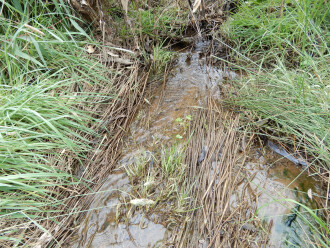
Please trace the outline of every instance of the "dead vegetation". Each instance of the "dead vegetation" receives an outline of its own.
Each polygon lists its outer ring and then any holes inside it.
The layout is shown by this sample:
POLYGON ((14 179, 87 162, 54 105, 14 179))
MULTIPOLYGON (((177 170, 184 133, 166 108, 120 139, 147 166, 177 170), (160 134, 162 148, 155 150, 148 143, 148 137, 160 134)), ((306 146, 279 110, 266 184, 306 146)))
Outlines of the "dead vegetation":
POLYGON ((136 64, 129 69, 118 66, 113 79, 115 89, 113 89, 118 95, 112 100, 114 101, 94 107, 88 111, 100 112, 103 117, 100 127, 93 127, 97 130, 101 128, 102 132, 99 139, 93 141, 96 146, 95 151, 88 155, 83 167, 78 166, 79 170, 77 173, 84 180, 92 183, 92 188, 86 187, 76 190, 77 197, 69 199, 65 204, 65 208, 72 209, 72 213, 61 220, 60 228, 61 232, 56 232, 57 238, 57 242, 61 243, 65 243, 67 239, 72 233, 72 228, 75 224, 80 222, 84 215, 83 210, 87 209, 93 198, 93 194, 89 195, 90 190, 97 191, 100 186, 103 179, 108 176, 110 172, 114 169, 116 163, 121 154, 122 139, 128 129, 131 122, 137 111, 139 104, 142 100, 148 77, 148 72, 143 77, 139 71, 139 66, 136 64))
POLYGON ((208 108, 200 110, 196 113, 196 120, 191 127, 193 134, 186 151, 185 163, 188 164, 186 172, 186 176, 189 180, 193 188, 190 194, 192 201, 189 209, 193 210, 187 216, 182 224, 177 229, 174 233, 177 233, 172 240, 176 247, 250 247, 254 243, 256 247, 267 243, 267 238, 262 238, 263 234, 256 231, 260 224, 257 220, 251 221, 255 209, 247 202, 242 199, 234 199, 235 191, 240 183, 242 183, 243 174, 241 168, 245 161, 244 146, 242 149, 242 143, 243 137, 238 133, 239 119, 237 115, 224 110, 220 107, 211 99, 209 99, 208 108))

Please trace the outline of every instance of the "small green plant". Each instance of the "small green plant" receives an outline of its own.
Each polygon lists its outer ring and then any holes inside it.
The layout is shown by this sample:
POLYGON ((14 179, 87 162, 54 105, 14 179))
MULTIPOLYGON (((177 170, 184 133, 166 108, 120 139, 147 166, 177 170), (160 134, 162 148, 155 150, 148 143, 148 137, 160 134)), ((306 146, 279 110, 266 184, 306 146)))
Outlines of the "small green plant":
POLYGON ((191 115, 187 115, 184 119, 180 118, 178 118, 174 121, 177 123, 181 126, 186 130, 188 128, 189 124, 189 122, 193 121, 192 120, 192 116, 191 115))
POLYGON ((175 211, 178 213, 183 213, 187 212, 189 208, 188 204, 190 203, 190 193, 192 186, 188 182, 184 182, 183 181, 182 186, 178 192, 177 197, 177 205, 175 211))
POLYGON ((162 147, 161 158, 161 166, 164 173, 166 177, 177 176, 181 175, 183 170, 184 170, 184 164, 182 163, 183 151, 176 145, 174 145, 168 148, 162 147))
POLYGON ((153 68, 155 69, 157 75, 158 74, 164 72, 164 71, 166 67, 171 61, 173 58, 174 53, 170 51, 166 50, 161 46, 163 45, 156 45, 153 50, 152 61, 153 68))
MULTIPOLYGON (((186 117, 182 119, 182 118, 179 117, 175 119, 175 123, 179 124, 183 129, 183 135, 186 134, 187 131, 191 121, 192 121, 192 117, 191 115, 187 115, 186 117)), ((182 135, 178 134, 176 136, 177 139, 181 139, 183 138, 182 135)))

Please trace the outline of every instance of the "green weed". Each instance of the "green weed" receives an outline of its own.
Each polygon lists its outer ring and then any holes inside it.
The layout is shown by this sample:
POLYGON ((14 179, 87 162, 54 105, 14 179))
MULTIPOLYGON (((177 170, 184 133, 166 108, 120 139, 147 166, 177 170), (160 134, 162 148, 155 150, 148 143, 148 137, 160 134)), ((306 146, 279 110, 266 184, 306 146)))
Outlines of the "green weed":
POLYGON ((167 148, 162 147, 161 158, 161 163, 162 169, 166 177, 170 177, 176 175, 176 176, 180 176, 184 170, 184 166, 182 162, 183 153, 182 152, 177 146, 174 145, 170 147, 166 149, 167 148))
POLYGON ((165 71, 166 67, 172 60, 175 53, 172 52, 164 49, 161 45, 157 45, 153 48, 152 63, 153 67, 155 70, 156 71, 155 74, 159 74, 165 71))
POLYGON ((165 213, 167 218, 165 221, 168 225, 173 224, 177 224, 178 219, 180 219, 182 214, 188 211, 189 195, 189 190, 191 190, 185 180, 184 175, 186 166, 183 164, 184 150, 176 145, 172 145, 168 147, 162 147, 160 154, 153 156, 142 151, 140 155, 135 157, 135 162, 125 168, 131 182, 135 199, 133 205, 140 206, 144 206, 145 201, 153 204, 145 204, 146 211, 160 211, 165 213), (150 165, 151 157, 152 156, 152 165, 150 165))

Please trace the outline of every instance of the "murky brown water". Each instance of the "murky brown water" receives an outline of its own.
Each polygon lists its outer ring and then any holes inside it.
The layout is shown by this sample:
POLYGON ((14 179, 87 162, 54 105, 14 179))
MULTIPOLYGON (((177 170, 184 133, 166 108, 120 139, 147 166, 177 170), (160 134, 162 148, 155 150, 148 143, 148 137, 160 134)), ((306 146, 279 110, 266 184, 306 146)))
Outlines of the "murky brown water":
POLYGON ((92 204, 84 222, 81 226, 78 239, 72 247, 95 247, 99 248, 112 247, 158 247, 159 241, 163 240, 166 230, 162 225, 154 223, 153 221, 147 218, 141 213, 137 213, 128 220, 119 222, 117 209, 121 204, 125 204, 123 201, 130 192, 130 186, 128 178, 124 171, 119 170, 115 173, 111 174, 96 196, 92 204))
MULTIPOLYGON (((147 216, 141 210, 137 209, 131 213, 119 213, 119 207, 129 203, 125 201, 131 192, 130 181, 123 168, 135 162, 143 147, 145 153, 152 154, 155 148, 178 139, 178 134, 182 137, 187 136, 185 126, 185 118, 192 113, 192 108, 203 106, 206 100, 206 96, 210 92, 216 100, 220 98, 220 85, 224 77, 235 78, 236 74, 232 72, 225 72, 208 66, 202 51, 208 44, 200 41, 192 52, 188 50, 179 54, 174 72, 165 85, 159 85, 147 102, 151 103, 139 112, 127 138, 123 154, 126 154, 118 164, 118 170, 111 174, 97 194, 83 223, 80 224, 79 236, 72 247, 167 247, 166 242, 170 233, 157 215, 147 216), (182 121, 176 121, 179 117, 182 121)), ((298 244, 301 234, 296 226, 302 224, 295 220, 289 225, 285 223, 285 216, 289 216, 295 204, 277 203, 269 203, 278 198, 291 198, 302 203, 312 206, 313 202, 308 198, 306 193, 310 188, 312 192, 317 192, 315 180, 304 173, 296 179, 301 173, 301 168, 277 155, 268 149, 264 150, 256 148, 245 168, 247 173, 254 176, 248 187, 243 188, 243 183, 239 188, 236 195, 232 198, 233 205, 237 204, 236 200, 245 195, 251 197, 258 197, 258 207, 261 207, 258 217, 265 219, 271 230, 271 245, 279 248, 286 238, 298 244), (256 196, 257 192, 263 192, 256 196)))
POLYGON ((138 211, 128 220, 119 219, 118 206, 124 203, 125 196, 130 193, 129 180, 123 168, 135 162, 142 149, 147 153, 152 153, 150 150, 177 139, 177 135, 185 136, 185 118, 191 113, 191 109, 203 105, 208 91, 213 92, 214 97, 220 98, 219 86, 224 76, 236 76, 232 73, 228 74, 206 65, 205 59, 202 55, 203 49, 209 44, 199 42, 193 52, 188 51, 180 53, 177 59, 177 65, 174 72, 165 85, 160 85, 147 101, 151 104, 139 112, 130 130, 123 153, 126 154, 119 163, 117 173, 111 175, 100 190, 105 192, 97 193, 85 220, 81 225, 76 243, 71 247, 158 247, 162 245, 166 247, 165 243, 167 232, 166 228, 158 223, 159 219, 156 214, 151 218, 138 211), (182 121, 176 121, 180 117, 182 121))
POLYGON ((233 198, 233 205, 237 204, 236 198, 251 200, 251 205, 256 199, 258 211, 257 217, 263 219, 266 227, 268 227, 270 240, 267 247, 310 247, 311 242, 309 238, 312 234, 306 222, 315 223, 307 214, 302 213, 304 209, 300 208, 298 203, 304 204, 312 209, 317 207, 316 203, 313 199, 313 195, 319 195, 320 190, 317 186, 318 182, 305 171, 302 167, 275 153, 268 147, 264 147, 263 149, 259 148, 252 149, 251 155, 248 161, 245 165, 246 174, 249 182, 247 187, 242 182, 233 198), (299 211, 301 214, 296 214, 295 210, 299 211), (287 201, 292 198, 295 202, 287 201), (309 190, 311 198, 307 195, 309 190))

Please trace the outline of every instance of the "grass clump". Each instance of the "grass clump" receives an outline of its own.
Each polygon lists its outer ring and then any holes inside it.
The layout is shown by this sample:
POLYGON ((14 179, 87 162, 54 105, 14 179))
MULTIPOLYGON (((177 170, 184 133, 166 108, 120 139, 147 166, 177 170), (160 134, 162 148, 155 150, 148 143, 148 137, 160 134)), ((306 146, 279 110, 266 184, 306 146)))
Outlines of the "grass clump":
POLYGON ((323 169, 330 170, 329 143, 329 120, 330 116, 329 107, 329 98, 330 90, 329 86, 325 83, 330 71, 326 65, 321 63, 317 65, 317 78, 314 73, 309 71, 308 68, 299 70, 298 72, 290 70, 282 66, 277 68, 272 71, 262 75, 252 75, 238 82, 239 87, 238 96, 234 99, 233 103, 248 109, 257 114, 261 119, 268 120, 269 124, 264 126, 267 131, 273 138, 278 139, 295 147, 296 152, 306 152, 314 158, 309 161, 323 169), (323 79, 321 82, 319 78, 323 79))
POLYGON ((132 194, 135 198, 134 202, 148 202, 151 204, 147 204, 147 212, 153 213, 158 212, 163 213, 160 217, 167 217, 164 220, 168 227, 172 225, 176 225, 182 217, 182 213, 188 212, 189 194, 189 188, 184 176, 186 167, 183 163, 184 150, 176 145, 172 145, 168 147, 163 146, 160 152, 158 155, 142 150, 133 163, 125 167, 126 172, 130 179, 133 190, 132 194))
POLYGON ((268 124, 264 126, 274 138, 290 143, 298 150, 302 150, 313 156, 311 162, 326 170, 330 170, 329 143, 329 130, 328 126, 329 114, 329 70, 327 65, 329 61, 329 50, 327 42, 329 35, 327 27, 329 8, 324 6, 322 1, 254 1, 242 4, 237 13, 228 21, 226 25, 235 44, 233 48, 239 60, 244 61, 242 66, 238 64, 249 76, 238 81, 235 96, 228 102, 247 108, 260 118, 268 120, 268 124), (265 62, 271 62, 271 67, 265 67, 265 62))
POLYGON ((223 28, 225 34, 230 40, 234 41, 235 45, 244 51, 244 55, 253 56, 263 61, 272 62, 278 57, 282 57, 290 62, 305 62, 303 55, 308 55, 321 57, 328 53, 329 34, 326 29, 329 24, 329 7, 325 5, 323 0, 305 0, 301 1, 291 0, 287 1, 277 0, 271 0, 261 1, 253 0, 246 2, 242 2, 237 13, 230 17, 223 28))
POLYGON ((165 72, 167 68, 171 63, 172 62, 175 55, 175 53, 171 51, 166 50, 162 45, 158 45, 154 46, 152 55, 150 57, 151 62, 153 70, 153 73, 155 76, 160 75, 165 72))
POLYGON ((166 177, 172 177, 176 175, 180 177, 180 175, 184 170, 184 166, 182 161, 183 159, 183 151, 179 149, 176 146, 172 146, 167 149, 163 147, 162 152, 161 160, 161 164, 163 172, 166 177))

